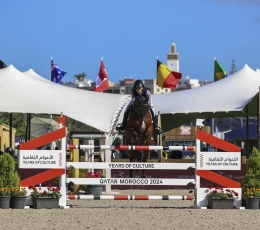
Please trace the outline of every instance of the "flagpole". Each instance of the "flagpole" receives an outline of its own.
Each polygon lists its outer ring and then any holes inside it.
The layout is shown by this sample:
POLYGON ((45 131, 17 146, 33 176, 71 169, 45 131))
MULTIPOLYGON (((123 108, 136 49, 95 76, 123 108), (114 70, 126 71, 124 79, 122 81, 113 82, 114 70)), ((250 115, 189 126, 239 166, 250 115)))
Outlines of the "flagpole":
MULTIPOLYGON (((157 65, 158 57, 157 55, 156 66, 156 78, 155 93, 153 94, 157 94, 158 85, 157 82, 158 84, 157 79, 157 65)), ((162 151, 159 151, 159 155, 158 153, 159 158, 158 161, 161 162, 162 162, 162 151)), ((157 145, 161 145, 160 140, 160 135, 157 135, 157 145)), ((158 115, 157 120, 157 126, 160 127, 159 117, 159 113, 158 115)), ((156 117, 156 114, 155 115, 156 117)))
MULTIPOLYGON (((51 81, 52 79, 52 65, 51 67, 51 81)), ((51 58, 51 63, 53 59, 52 60, 52 55, 51 58)))

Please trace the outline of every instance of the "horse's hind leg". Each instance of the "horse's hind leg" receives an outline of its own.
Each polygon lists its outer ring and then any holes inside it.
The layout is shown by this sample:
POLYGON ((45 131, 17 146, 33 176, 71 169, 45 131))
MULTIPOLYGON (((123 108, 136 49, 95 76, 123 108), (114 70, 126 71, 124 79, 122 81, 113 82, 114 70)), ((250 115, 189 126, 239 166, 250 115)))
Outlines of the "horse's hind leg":
MULTIPOLYGON (((145 150, 144 152, 143 150, 143 158, 142 162, 147 162, 147 161, 149 154, 149 150, 145 150)), ((142 176, 140 177, 145 178, 146 174, 145 173, 145 169, 143 169, 142 172, 142 176)))

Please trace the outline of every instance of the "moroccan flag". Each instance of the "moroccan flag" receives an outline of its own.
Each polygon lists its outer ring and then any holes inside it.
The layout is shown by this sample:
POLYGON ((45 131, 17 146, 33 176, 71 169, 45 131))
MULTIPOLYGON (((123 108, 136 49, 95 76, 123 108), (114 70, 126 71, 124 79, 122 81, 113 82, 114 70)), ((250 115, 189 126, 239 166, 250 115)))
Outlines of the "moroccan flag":
POLYGON ((214 72, 214 82, 215 82, 224 78, 227 77, 227 74, 225 70, 221 64, 216 60, 215 59, 214 72))
POLYGON ((0 60, 0 69, 7 67, 5 63, 4 62, 0 60))
POLYGON ((103 60, 101 60, 100 70, 96 80, 96 83, 94 91, 97 92, 102 92, 108 89, 109 87, 108 78, 107 74, 103 60))
POLYGON ((177 84, 181 78, 182 76, 182 74, 178 72, 171 71, 167 66, 163 64, 157 59, 157 85, 160 87, 164 88, 168 88, 175 89, 177 84))

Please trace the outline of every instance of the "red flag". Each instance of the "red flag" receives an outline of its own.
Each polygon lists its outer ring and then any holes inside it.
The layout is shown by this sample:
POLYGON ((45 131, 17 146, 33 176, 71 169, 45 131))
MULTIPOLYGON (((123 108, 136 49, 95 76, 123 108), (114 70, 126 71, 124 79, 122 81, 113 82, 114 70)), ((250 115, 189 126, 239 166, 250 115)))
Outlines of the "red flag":
POLYGON ((95 92, 102 92, 108 89, 109 87, 108 78, 105 67, 103 60, 101 60, 100 70, 96 80, 95 92))

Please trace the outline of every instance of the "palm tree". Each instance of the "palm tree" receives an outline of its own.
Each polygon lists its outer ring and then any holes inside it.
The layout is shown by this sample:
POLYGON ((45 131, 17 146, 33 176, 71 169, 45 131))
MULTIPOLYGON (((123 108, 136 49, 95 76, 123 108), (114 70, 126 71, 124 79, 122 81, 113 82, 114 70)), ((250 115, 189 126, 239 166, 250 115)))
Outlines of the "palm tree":
POLYGON ((79 81, 83 81, 86 77, 87 76, 85 72, 81 73, 74 75, 74 78, 78 80, 79 81))

